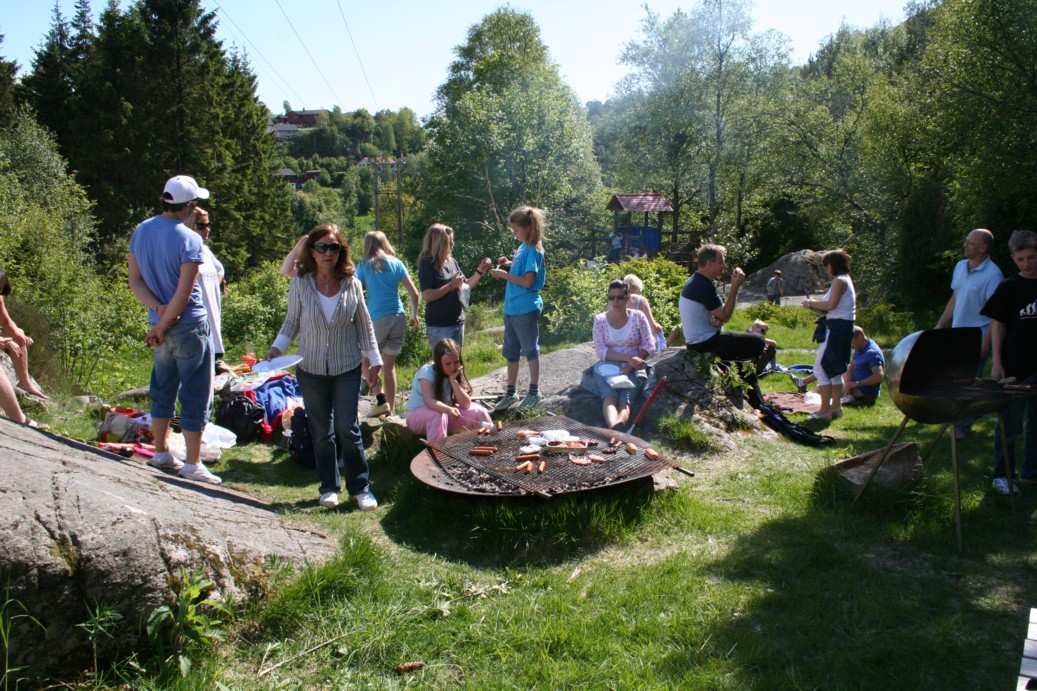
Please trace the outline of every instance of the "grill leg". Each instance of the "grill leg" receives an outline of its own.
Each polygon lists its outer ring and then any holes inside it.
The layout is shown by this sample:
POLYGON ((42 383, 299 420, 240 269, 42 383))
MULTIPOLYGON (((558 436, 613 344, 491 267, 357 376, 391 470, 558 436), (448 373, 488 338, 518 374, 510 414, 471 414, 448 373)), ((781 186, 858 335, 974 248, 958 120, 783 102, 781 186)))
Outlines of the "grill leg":
POLYGON ((880 458, 866 478, 864 482, 858 490, 851 503, 851 505, 857 502, 881 467, 887 459, 891 452, 893 447, 903 433, 909 421, 909 417, 905 415, 899 427, 894 435, 885 448, 880 458))
POLYGON ((959 457, 958 455, 957 442, 954 434, 950 434, 954 483, 954 509, 955 529, 957 547, 959 554, 962 550, 961 511, 960 494, 959 457))

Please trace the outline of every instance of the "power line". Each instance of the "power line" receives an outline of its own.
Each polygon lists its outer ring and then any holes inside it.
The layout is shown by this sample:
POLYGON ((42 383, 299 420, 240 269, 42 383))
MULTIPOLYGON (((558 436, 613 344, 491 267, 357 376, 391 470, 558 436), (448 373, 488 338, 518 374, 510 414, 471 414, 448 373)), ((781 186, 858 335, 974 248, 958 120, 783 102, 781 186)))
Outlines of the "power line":
POLYGON ((286 21, 316 70, 321 77, 338 104, 342 104, 343 102, 336 92, 334 88, 324 74, 303 40, 291 21, 290 17, 285 11, 282 6, 280 0, 274 0, 280 10, 286 21))
POLYGON ((258 56, 265 62, 270 69, 272 73, 289 92, 304 106, 306 101, 277 70, 273 63, 265 57, 265 56, 256 45, 218 2, 215 2, 216 7, 253 49, 258 56))
POLYGON ((378 103, 372 86, 369 80, 360 55, 351 32, 345 15, 341 5, 341 0, 336 0, 337 6, 348 36, 352 46, 363 77, 371 94, 376 112, 379 108, 378 103))

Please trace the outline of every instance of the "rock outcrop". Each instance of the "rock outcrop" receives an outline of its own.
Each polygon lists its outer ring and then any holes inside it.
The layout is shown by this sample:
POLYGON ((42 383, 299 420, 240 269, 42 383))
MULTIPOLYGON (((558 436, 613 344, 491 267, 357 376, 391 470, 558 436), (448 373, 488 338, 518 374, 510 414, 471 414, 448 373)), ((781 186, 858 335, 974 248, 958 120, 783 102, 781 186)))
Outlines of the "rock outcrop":
POLYGON ((823 292, 831 282, 822 263, 823 253, 810 250, 802 250, 797 252, 786 254, 770 265, 750 275, 745 285, 753 292, 764 296, 767 281, 771 278, 775 269, 782 271, 784 282, 784 296, 797 296, 823 292))
POLYGON ((154 607, 173 599, 182 569, 199 570, 217 584, 218 596, 232 594, 241 599, 264 593, 269 568, 274 561, 299 563, 320 561, 336 553, 336 540, 304 527, 288 524, 261 502, 226 488, 197 484, 63 438, 24 427, 0 418, 0 494, 4 510, 0 514, 0 572, 10 597, 19 600, 44 628, 21 623, 12 641, 12 663, 31 666, 36 671, 76 665, 75 656, 90 648, 77 625, 88 618, 87 606, 105 605, 122 613, 124 624, 111 645, 121 647, 134 642, 143 630, 140 624, 154 607))

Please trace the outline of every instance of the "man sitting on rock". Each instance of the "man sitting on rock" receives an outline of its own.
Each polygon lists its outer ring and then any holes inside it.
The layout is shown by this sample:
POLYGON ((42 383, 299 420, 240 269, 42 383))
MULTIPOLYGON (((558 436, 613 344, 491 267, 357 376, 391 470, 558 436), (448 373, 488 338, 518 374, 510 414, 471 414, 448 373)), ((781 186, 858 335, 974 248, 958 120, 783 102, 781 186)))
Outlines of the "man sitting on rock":
POLYGON ((863 328, 855 325, 851 342, 853 350, 850 369, 844 374, 844 394, 841 405, 848 406, 870 406, 875 403, 879 394, 884 373, 884 355, 874 340, 868 338, 863 328))
POLYGON ((726 248, 720 245, 706 244, 699 249, 697 256, 697 269, 684 285, 679 300, 679 307, 682 331, 688 350, 700 353, 710 353, 725 361, 753 361, 757 371, 742 375, 756 389, 756 375, 773 356, 763 337, 754 333, 722 332, 722 325, 729 321, 734 311, 739 290, 746 278, 742 268, 735 268, 731 274, 731 284, 726 301, 721 302, 714 283, 726 271, 726 248))

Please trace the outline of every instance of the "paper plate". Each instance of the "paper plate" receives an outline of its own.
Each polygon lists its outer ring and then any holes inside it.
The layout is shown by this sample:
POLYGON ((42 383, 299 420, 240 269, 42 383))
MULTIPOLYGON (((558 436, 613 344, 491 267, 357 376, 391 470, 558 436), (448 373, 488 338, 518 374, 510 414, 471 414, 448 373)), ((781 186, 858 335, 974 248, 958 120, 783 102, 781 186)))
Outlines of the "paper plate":
POLYGON ((595 365, 595 371, 599 376, 606 377, 611 377, 620 374, 620 367, 614 363, 606 362, 600 362, 595 365))
POLYGON ((304 358, 299 355, 283 355, 270 360, 265 360, 258 362, 252 367, 252 371, 256 373, 263 373, 287 369, 300 363, 304 358))

